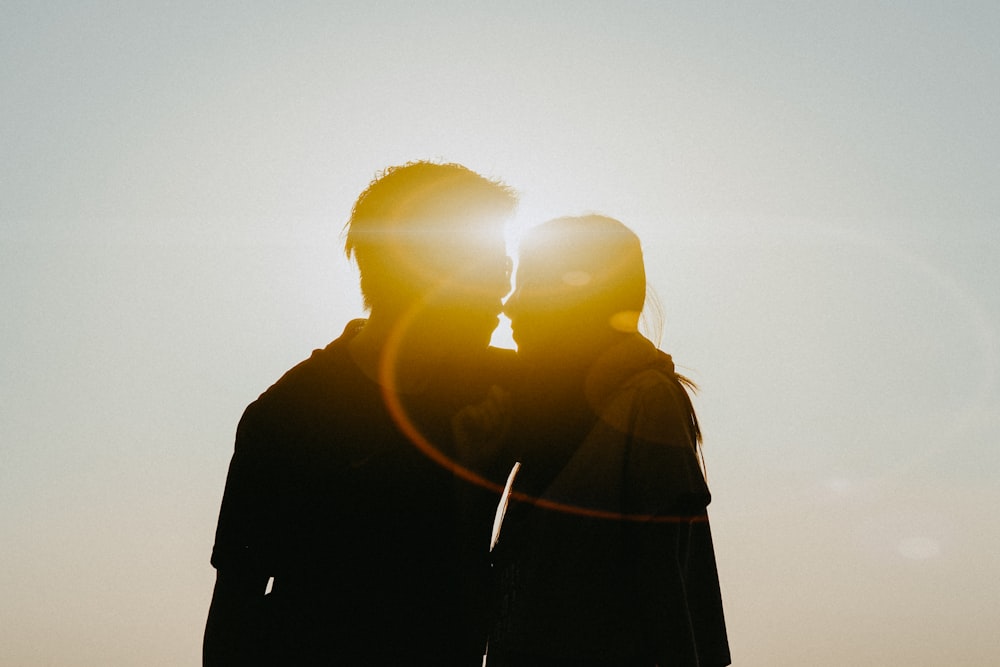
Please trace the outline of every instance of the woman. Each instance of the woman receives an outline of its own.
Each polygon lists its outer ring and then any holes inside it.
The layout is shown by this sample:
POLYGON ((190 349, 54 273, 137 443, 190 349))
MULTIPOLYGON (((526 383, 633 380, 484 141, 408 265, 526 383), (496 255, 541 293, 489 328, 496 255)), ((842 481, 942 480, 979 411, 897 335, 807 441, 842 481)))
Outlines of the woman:
POLYGON ((496 578, 496 614, 490 636, 488 664, 497 667, 616 665, 726 665, 730 663, 713 549, 705 509, 710 499, 698 458, 699 426, 684 384, 691 384, 675 372, 672 360, 636 331, 646 292, 644 264, 638 237, 618 221, 600 216, 555 219, 531 230, 521 245, 516 289, 505 306, 526 372, 524 387, 513 395, 506 456, 519 463, 493 555, 496 578))

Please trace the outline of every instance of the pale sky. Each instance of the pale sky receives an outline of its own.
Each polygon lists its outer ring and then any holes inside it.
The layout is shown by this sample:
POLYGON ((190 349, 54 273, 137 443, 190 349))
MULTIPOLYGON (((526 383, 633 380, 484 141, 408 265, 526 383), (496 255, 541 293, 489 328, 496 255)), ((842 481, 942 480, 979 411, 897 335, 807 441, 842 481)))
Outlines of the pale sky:
POLYGON ((354 272, 341 253, 340 231, 355 198, 380 168, 416 159, 456 161, 514 186, 523 195, 518 226, 589 210, 615 216, 635 229, 644 242, 651 283, 666 313, 661 345, 703 389, 697 398, 714 501, 710 507, 734 662, 738 667, 986 665, 1000 656, 1000 483, 1000 6, 992 2, 708 2, 418 3, 216 3, 4 2, 0 13, 0 514, 0 665, 195 666, 215 573, 208 562, 236 424, 244 407, 292 365, 337 336, 346 321, 362 314, 354 272))

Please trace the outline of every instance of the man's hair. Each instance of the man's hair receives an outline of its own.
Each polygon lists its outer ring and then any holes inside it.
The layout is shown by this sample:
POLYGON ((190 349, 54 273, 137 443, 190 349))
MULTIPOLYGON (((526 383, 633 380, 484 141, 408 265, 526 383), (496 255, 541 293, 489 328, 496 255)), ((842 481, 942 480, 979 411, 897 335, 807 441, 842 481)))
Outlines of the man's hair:
POLYGON ((432 285, 452 249, 482 230, 496 230, 512 214, 518 199, 511 188, 498 181, 488 179, 459 164, 419 161, 388 168, 378 175, 358 198, 345 228, 345 253, 358 264, 365 307, 370 308, 375 304, 409 298, 432 285))

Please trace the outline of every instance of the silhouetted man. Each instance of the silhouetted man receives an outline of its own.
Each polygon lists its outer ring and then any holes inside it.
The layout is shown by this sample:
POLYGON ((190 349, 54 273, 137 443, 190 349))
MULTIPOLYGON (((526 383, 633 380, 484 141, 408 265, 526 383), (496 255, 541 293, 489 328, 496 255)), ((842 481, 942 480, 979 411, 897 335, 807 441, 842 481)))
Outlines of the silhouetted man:
POLYGON ((455 457, 451 421, 458 409, 482 400, 493 383, 503 385, 513 357, 487 346, 511 282, 502 226, 516 204, 511 190, 457 165, 420 162, 389 169, 358 198, 347 226, 346 251, 358 264, 368 319, 351 322, 339 338, 292 369, 248 407, 240 422, 221 509, 212 560, 218 575, 205 634, 205 665, 275 664, 280 665, 479 665, 485 637, 480 592, 495 497, 467 487, 448 465, 455 457))

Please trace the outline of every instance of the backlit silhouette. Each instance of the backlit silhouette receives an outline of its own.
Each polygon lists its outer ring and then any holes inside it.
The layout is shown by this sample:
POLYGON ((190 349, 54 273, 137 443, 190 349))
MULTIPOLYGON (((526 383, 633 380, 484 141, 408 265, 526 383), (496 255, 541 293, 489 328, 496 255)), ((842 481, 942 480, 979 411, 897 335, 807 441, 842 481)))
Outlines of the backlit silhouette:
POLYGON ((488 664, 496 666, 622 665, 721 666, 730 662, 711 536, 705 510, 711 498, 698 460, 699 426, 685 386, 691 384, 676 373, 672 360, 636 331, 647 288, 639 239, 621 223, 600 215, 552 220, 530 231, 521 246, 516 288, 506 305, 520 357, 526 365, 526 381, 511 395, 511 414, 501 455, 520 462, 493 554, 497 580, 495 618, 490 639, 488 664))
POLYGON ((467 485, 438 461, 454 460, 452 417, 465 406, 483 400, 491 386, 508 386, 514 354, 487 347, 511 281, 502 225, 516 203, 511 190, 456 164, 414 163, 388 170, 358 198, 346 230, 346 252, 357 261, 369 319, 351 322, 339 338, 291 370, 247 408, 237 430, 236 444, 223 498, 212 561, 219 572, 205 634, 205 665, 479 665, 486 639, 484 596, 488 566, 485 547, 496 499, 479 486, 467 485), (265 595, 268 579, 273 579, 272 593, 265 595))

